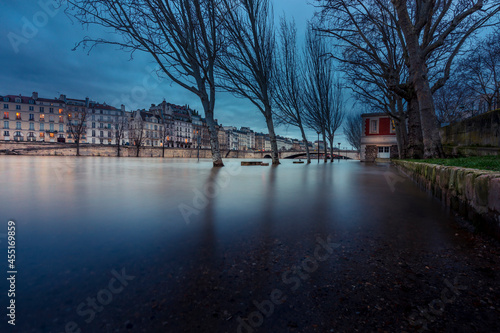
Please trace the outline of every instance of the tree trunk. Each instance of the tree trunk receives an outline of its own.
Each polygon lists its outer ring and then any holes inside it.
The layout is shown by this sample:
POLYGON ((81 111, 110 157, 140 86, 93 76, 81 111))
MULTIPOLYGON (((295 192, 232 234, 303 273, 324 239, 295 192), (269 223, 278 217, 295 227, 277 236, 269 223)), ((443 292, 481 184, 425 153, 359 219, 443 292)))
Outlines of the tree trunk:
POLYGON ((117 157, 120 157, 120 144, 118 141, 117 148, 117 157))
MULTIPOLYGON (((332 162, 334 161, 333 146, 334 137, 333 135, 329 137, 330 149, 330 161, 332 162)), ((339 156, 340 154, 340 149, 339 151, 339 156)))
POLYGON ((310 154, 308 143, 304 129, 301 123, 299 127, 300 128, 302 136, 305 146, 306 150, 307 162, 309 164, 311 163, 311 159, 310 154))
POLYGON ((419 104, 420 118, 424 148, 424 158, 437 158, 444 157, 444 153, 442 147, 437 118, 435 112, 433 98, 427 77, 427 66, 423 63, 418 63, 413 65, 414 71, 413 80, 419 104))
POLYGON ((322 134, 324 146, 324 159, 323 159, 325 163, 328 161, 327 153, 328 155, 326 140, 326 135, 325 130, 323 130, 322 134))
POLYGON ((137 145, 136 148, 136 157, 139 157, 140 147, 140 145, 137 145))
POLYGON ((165 156, 165 140, 163 140, 162 151, 162 158, 166 157, 165 156))
POLYGON ((407 158, 408 144, 408 133, 406 127, 406 123, 404 110, 402 101, 402 97, 396 96, 397 100, 396 104, 397 110, 397 114, 400 120, 392 120, 397 123, 395 125, 398 147, 398 151, 399 159, 403 159, 407 158))
POLYGON ((409 66, 409 75, 412 81, 418 101, 420 118, 424 148, 424 158, 442 157, 444 156, 434 105, 432 93, 429 83, 427 66, 425 56, 420 48, 420 42, 418 33, 413 24, 408 14, 407 1, 391 0, 398 14, 399 23, 407 44, 407 50, 409 66))
POLYGON ((79 140, 77 140, 79 139, 75 140, 76 146, 76 156, 80 156, 80 152, 79 147, 80 149, 79 144, 79 140))
POLYGON ((220 147, 219 143, 217 130, 215 126, 215 122, 213 116, 213 112, 205 110, 205 115, 209 131, 211 151, 212 155, 213 167, 223 167, 224 165, 222 160, 222 156, 220 151, 220 147))
POLYGON ((280 164, 279 159, 279 155, 276 136, 274 129, 274 126, 272 117, 271 108, 270 106, 266 106, 265 109, 265 118, 269 133, 271 148, 272 164, 274 165, 278 165, 280 164))
POLYGON ((408 138, 407 157, 414 159, 419 159, 423 158, 423 154, 424 148, 423 143, 421 123, 420 119, 419 104, 415 95, 407 101, 408 109, 408 138))

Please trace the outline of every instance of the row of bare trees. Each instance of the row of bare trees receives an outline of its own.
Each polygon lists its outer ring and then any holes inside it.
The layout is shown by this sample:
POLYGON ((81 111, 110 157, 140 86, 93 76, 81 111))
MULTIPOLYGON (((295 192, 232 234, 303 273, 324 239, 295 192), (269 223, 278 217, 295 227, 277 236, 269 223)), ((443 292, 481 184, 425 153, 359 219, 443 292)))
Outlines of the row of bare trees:
POLYGON ((440 138, 435 102, 433 97, 448 81, 457 58, 480 30, 498 23, 496 17, 500 9, 500 1, 484 1, 446 0, 434 1, 380 0, 315 0, 321 10, 316 16, 316 29, 333 38, 332 42, 337 50, 333 57, 340 62, 352 89, 359 101, 370 105, 372 109, 377 109, 387 113, 398 123, 396 128, 401 157, 427 158, 444 156, 440 138))
POLYGON ((329 143, 331 160, 333 161, 333 142, 335 133, 341 125, 344 117, 344 90, 339 80, 335 75, 334 65, 330 56, 330 51, 326 39, 315 31, 309 26, 306 35, 304 48, 300 48, 297 44, 297 30, 294 22, 282 18, 279 33, 280 48, 276 51, 278 55, 274 85, 275 89, 273 99, 276 106, 274 112, 279 123, 295 126, 300 130, 304 144, 306 148, 307 162, 311 163, 311 159, 306 132, 307 128, 322 135, 324 144, 324 160, 327 161, 327 139, 329 143))

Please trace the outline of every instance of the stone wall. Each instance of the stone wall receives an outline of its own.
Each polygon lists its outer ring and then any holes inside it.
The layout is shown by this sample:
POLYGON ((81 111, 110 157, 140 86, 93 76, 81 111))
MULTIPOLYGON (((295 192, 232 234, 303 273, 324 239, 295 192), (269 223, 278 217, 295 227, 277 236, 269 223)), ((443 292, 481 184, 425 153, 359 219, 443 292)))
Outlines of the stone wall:
POLYGON ((402 171, 448 206, 473 222, 476 227, 489 233, 500 239, 500 172, 495 172, 437 165, 432 164, 412 162, 396 160, 392 162, 402 171))
POLYGON ((370 162, 374 162, 377 157, 378 153, 378 147, 374 145, 367 145, 365 149, 365 160, 363 161, 370 162))
POLYGON ((500 110, 494 110, 465 120, 459 123, 449 125, 441 129, 442 142, 448 154, 453 155, 471 156, 472 155, 500 155, 500 110))

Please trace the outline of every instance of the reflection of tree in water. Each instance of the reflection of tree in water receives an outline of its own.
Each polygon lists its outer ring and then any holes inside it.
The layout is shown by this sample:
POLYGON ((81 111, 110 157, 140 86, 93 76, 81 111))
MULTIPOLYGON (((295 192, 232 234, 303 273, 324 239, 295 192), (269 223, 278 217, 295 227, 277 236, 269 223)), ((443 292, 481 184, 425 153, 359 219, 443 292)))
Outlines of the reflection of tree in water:
POLYGON ((192 248, 192 257, 187 259, 183 265, 187 271, 178 280, 178 288, 182 289, 177 292, 177 299, 172 300, 172 308, 168 310, 168 315, 174 319, 168 321, 169 325, 165 327, 167 331, 187 332, 196 331, 202 332, 208 329, 216 331, 218 327, 214 327, 214 322, 218 322, 221 316, 219 302, 223 301, 224 297, 219 295, 220 290, 219 285, 221 272, 216 268, 223 263, 216 263, 216 249, 217 243, 215 233, 215 213, 214 209, 217 196, 217 192, 211 192, 215 189, 221 190, 220 184, 227 182, 226 175, 221 175, 221 168, 212 168, 201 191, 205 193, 205 189, 209 188, 210 194, 206 196, 207 200, 206 207, 200 211, 200 217, 197 221, 202 224, 196 231, 196 235, 189 235, 193 237, 199 236, 198 241, 190 241, 192 248))

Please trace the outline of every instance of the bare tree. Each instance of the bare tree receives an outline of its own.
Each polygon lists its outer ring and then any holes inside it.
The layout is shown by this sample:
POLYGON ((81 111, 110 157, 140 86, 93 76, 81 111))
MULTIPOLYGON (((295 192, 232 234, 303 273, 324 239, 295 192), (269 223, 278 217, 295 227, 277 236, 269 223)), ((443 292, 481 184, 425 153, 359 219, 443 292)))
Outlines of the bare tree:
POLYGON ((245 98, 257 107, 264 117, 268 128, 271 145, 272 165, 279 164, 278 149, 274 127, 272 107, 274 62, 275 40, 272 12, 270 6, 269 0, 222 0, 224 4, 224 25, 227 35, 227 45, 224 51, 223 57, 219 58, 220 75, 223 88, 238 97, 245 98))
POLYGON ((397 23, 406 41, 409 74, 417 95, 424 143, 424 157, 428 158, 444 156, 439 131, 434 102, 432 94, 438 89, 443 86, 450 75, 451 68, 454 60, 468 38, 476 31, 486 26, 490 18, 498 13, 500 6, 497 1, 485 3, 481 0, 472 1, 460 0, 424 1, 409 2, 406 0, 391 0, 397 14, 397 23), (441 70, 442 76, 431 86, 429 75, 429 69, 432 64, 429 60, 434 57, 441 59, 442 68, 441 70), (441 57, 436 57, 437 53, 441 57))
POLYGON ((329 56, 329 51, 324 37, 320 35, 309 26, 307 32, 306 37, 305 56, 306 60, 305 65, 305 78, 304 101, 306 111, 305 118, 307 126, 317 132, 322 134, 324 145, 324 162, 327 162, 327 130, 329 118, 332 113, 332 99, 334 83, 334 78, 333 65, 329 56))
POLYGON ((500 107, 500 40, 495 32, 489 36, 478 41, 477 46, 472 49, 460 62, 458 69, 461 74, 457 81, 463 85, 465 89, 474 93, 478 102, 486 105, 485 111, 493 110, 500 107))
POLYGON ((303 91, 304 87, 303 82, 303 61, 297 47, 296 26, 294 21, 290 23, 284 17, 281 19, 280 32, 280 45, 275 68, 274 83, 275 91, 273 98, 276 107, 274 111, 278 122, 294 126, 300 129, 303 141, 306 147, 307 163, 311 163, 311 160, 307 138, 305 132, 303 120, 304 114, 303 91))
POLYGON ((216 88, 214 71, 219 52, 223 39, 220 34, 219 13, 219 0, 104 0, 68 0, 69 6, 67 12, 85 25, 96 25, 111 29, 123 37, 122 42, 115 39, 93 38, 87 37, 77 45, 90 45, 91 49, 97 44, 111 44, 132 52, 140 51, 151 55, 161 68, 160 72, 177 84, 198 96, 203 106, 210 133, 210 140, 214 167, 223 166, 215 124, 214 115, 216 88))
POLYGON ((117 156, 120 157, 121 155, 121 149, 122 143, 129 128, 128 120, 129 120, 125 112, 122 112, 119 116, 115 117, 114 131, 115 135, 115 142, 117 150, 117 156))
POLYGON ((352 108, 351 112, 346 114, 345 122, 343 128, 344 134, 346 138, 350 145, 351 145, 359 152, 361 148, 362 123, 361 115, 362 113, 357 109, 352 108))
POLYGON ((87 120, 89 113, 89 109, 84 106, 76 106, 68 105, 65 112, 67 120, 67 129, 72 139, 76 145, 76 156, 80 156, 80 142, 85 136, 87 129, 87 120))
POLYGON ((333 163, 333 154, 334 140, 335 132, 339 129, 343 122, 345 114, 344 89, 338 77, 333 84, 330 90, 330 94, 326 96, 327 98, 325 112, 325 126, 327 137, 329 141, 330 147, 330 154, 331 160, 333 163))
POLYGON ((345 73, 345 77, 357 100, 363 103, 388 114, 396 121, 396 129, 400 156, 405 157, 407 150, 412 157, 423 157, 423 147, 420 123, 420 117, 412 84, 409 82, 405 63, 406 57, 406 47, 404 38, 396 24, 395 13, 389 0, 370 0, 366 1, 356 0, 330 0, 321 2, 322 11, 317 15, 314 28, 329 36, 333 37, 334 46, 339 52, 330 55, 341 63, 340 69, 345 73), (408 131, 405 123, 408 117, 408 131), (403 108, 406 104, 408 113, 403 108), (405 104, 402 99, 407 100, 405 104))
POLYGON ((131 119, 129 125, 129 139, 131 143, 135 146, 136 150, 136 157, 139 157, 141 148, 144 142, 145 138, 145 125, 140 110, 134 111, 131 119))

